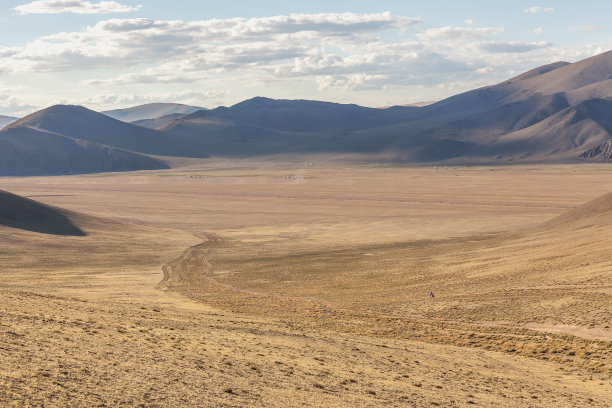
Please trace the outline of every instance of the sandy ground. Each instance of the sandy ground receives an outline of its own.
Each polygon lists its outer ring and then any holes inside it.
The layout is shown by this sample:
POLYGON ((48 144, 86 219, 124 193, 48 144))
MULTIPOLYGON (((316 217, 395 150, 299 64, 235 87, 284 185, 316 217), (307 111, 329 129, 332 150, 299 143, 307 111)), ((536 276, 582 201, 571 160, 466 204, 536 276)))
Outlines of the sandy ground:
POLYGON ((57 237, 0 227, 1 302, 0 399, 7 406, 462 406, 608 406, 611 397, 610 364, 611 287, 609 253, 612 224, 603 219, 591 226, 534 228, 542 222, 612 190, 609 166, 538 166, 451 168, 406 168, 289 163, 220 162, 210 161, 171 171, 41 178, 1 178, 0 188, 50 204, 116 221, 88 221, 84 227, 87 237, 57 237), (164 265, 169 279, 162 283, 164 265))

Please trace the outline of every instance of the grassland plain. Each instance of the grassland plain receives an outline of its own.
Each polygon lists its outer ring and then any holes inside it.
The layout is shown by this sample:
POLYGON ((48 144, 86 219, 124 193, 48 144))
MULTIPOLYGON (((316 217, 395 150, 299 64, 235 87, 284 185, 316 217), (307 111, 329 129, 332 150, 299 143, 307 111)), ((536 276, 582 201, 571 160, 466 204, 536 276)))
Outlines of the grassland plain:
POLYGON ((2 278, 0 401, 7 406, 246 406, 474 406, 608 406, 612 392, 610 381, 612 287, 609 256, 612 222, 604 202, 584 208, 580 205, 612 190, 612 168, 603 165, 571 166, 449 167, 346 166, 332 163, 210 161, 189 163, 181 169, 140 173, 1 179, 3 189, 82 214, 72 216, 85 237, 53 236, 0 227, 2 278))

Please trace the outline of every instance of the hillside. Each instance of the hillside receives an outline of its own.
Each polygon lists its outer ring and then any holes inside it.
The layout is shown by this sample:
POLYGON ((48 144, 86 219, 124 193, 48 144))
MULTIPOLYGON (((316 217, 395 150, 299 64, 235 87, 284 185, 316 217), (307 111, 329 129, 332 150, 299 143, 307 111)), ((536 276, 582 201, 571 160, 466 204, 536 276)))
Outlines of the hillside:
POLYGON ((151 103, 127 108, 103 111, 102 113, 115 119, 127 122, 131 122, 149 119, 154 119, 173 114, 189 114, 197 111, 203 109, 203 108, 181 104, 171 103, 151 103))
POLYGON ((201 157, 204 153, 199 152, 197 146, 179 138, 171 138, 167 134, 126 123, 80 106, 64 105, 56 105, 29 115, 10 125, 4 130, 26 127, 45 130, 73 138, 85 140, 140 153, 157 155, 201 157))
POLYGON ((86 234, 77 226, 71 218, 72 214, 67 211, 46 205, 33 200, 0 190, 0 226, 13 228, 54 235, 65 235, 82 236, 86 234))
POLYGON ((85 140, 72 138, 56 133, 24 126, 7 128, 0 133, 0 175, 5 176, 46 175, 100 172, 109 172, 169 168, 166 164, 159 160, 143 155, 85 140))

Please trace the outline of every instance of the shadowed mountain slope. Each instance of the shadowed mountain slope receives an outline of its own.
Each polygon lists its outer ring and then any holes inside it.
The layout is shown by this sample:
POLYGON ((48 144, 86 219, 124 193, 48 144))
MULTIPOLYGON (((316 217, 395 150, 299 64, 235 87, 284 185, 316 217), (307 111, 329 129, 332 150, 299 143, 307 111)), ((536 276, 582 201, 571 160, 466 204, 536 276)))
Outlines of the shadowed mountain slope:
MULTIPOLYGON (((303 100, 279 100, 257 97, 232 106, 186 113, 195 107, 171 104, 151 104, 112 112, 125 118, 154 116, 132 125, 79 106, 54 106, 27 116, 6 127, 0 134, 18 128, 41 130, 63 136, 139 153, 164 156, 195 157, 221 156, 240 157, 285 154, 353 154, 411 162, 485 163, 611 161, 612 154, 612 51, 573 63, 559 62, 542 66, 495 85, 472 90, 423 107, 398 106, 384 109, 367 108, 355 105, 303 100)), ((0 153, 10 160, 11 150, 6 146, 0 153)))
POLYGON ((214 155, 251 155, 285 153, 342 153, 381 154, 400 160, 415 162, 442 161, 503 163, 508 162, 573 162, 581 160, 609 161, 606 145, 612 138, 612 129, 609 124, 612 111, 612 52, 607 52, 575 63, 559 62, 539 67, 501 83, 460 94, 424 107, 397 107, 378 109, 324 102, 299 100, 275 100, 258 97, 234 105, 166 119, 158 128, 175 136, 187 137, 205 145, 207 151, 214 155))
POLYGON ((123 122, 80 106, 64 105, 55 105, 27 116, 8 126, 5 130, 22 127, 41 129, 73 138, 84 140, 140 153, 157 155, 202 157, 206 154, 199 151, 198 146, 176 137, 170 137, 164 133, 123 122))
POLYGON ((166 164, 159 160, 139 154, 85 140, 72 138, 44 130, 21 126, 7 128, 0 133, 0 175, 5 176, 44 175, 120 171, 169 168, 166 164))
POLYGON ((65 210, 46 205, 36 201, 4 191, 0 190, 0 226, 26 230, 40 233, 58 235, 82 236, 86 235, 71 219, 71 213, 65 210))
POLYGON ((160 117, 172 114, 189 114, 205 108, 173 103, 150 103, 123 109, 119 109, 104 111, 102 113, 115 119, 127 122, 132 122, 141 120, 161 118, 160 117))

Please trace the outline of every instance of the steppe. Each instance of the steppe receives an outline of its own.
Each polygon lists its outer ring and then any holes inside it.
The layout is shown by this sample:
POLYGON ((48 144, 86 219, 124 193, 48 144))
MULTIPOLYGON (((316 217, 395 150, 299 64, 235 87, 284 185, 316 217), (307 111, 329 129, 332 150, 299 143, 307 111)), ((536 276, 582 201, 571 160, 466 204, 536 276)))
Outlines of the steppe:
POLYGON ((343 164, 316 158, 307 160, 186 160, 167 170, 46 177, 0 178, 0 188, 69 211, 69 219, 87 235, 47 234, 0 225, 0 406, 401 406, 608 407, 612 399, 612 195, 612 167, 606 164, 485 166, 406 166, 381 164, 343 164))

